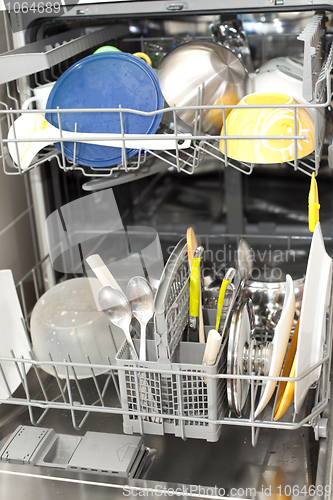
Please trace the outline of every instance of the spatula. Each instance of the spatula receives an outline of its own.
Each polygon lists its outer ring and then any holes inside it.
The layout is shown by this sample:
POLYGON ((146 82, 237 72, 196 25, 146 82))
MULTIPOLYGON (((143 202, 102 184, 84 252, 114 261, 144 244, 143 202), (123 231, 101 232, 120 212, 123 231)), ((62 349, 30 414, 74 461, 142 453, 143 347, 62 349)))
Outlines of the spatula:
MULTIPOLYGON (((59 142, 60 138, 68 140, 104 146, 121 148, 124 143, 121 134, 114 134, 80 133, 67 131, 63 130, 61 138, 60 130, 52 125, 47 121, 42 113, 24 113, 18 118, 10 128, 8 134, 8 140, 22 139, 27 141, 21 142, 7 142, 10 155, 15 163, 19 165, 18 156, 22 170, 28 168, 36 154, 42 149, 47 146, 59 142), (94 140, 97 136, 99 140, 94 140)), ((126 148, 137 149, 160 150, 176 149, 178 144, 178 149, 185 149, 189 147, 191 143, 191 134, 181 134, 184 143, 179 143, 172 134, 166 134, 160 135, 161 138, 155 139, 146 134, 123 134, 126 140, 125 145, 126 148)))

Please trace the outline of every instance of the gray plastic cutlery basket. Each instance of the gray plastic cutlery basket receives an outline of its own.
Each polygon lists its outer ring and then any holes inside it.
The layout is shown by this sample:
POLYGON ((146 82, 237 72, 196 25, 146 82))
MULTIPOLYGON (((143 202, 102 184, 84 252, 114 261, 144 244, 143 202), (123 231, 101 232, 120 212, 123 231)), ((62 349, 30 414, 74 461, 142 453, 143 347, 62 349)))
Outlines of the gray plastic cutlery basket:
MULTIPOLYGON (((221 420, 227 413, 226 378, 212 378, 205 376, 226 372, 226 340, 221 346, 216 363, 212 366, 202 366, 205 344, 190 342, 180 342, 174 354, 174 361, 170 363, 156 362, 156 351, 154 341, 147 340, 147 361, 140 361, 129 359, 129 345, 125 342, 117 353, 116 360, 118 365, 128 368, 119 370, 119 380, 122 409, 129 413, 123 415, 123 427, 124 433, 131 434, 135 433, 163 435, 169 433, 182 438, 198 438, 213 442, 218 441, 221 431, 221 424, 215 424, 210 421, 221 420), (134 372, 133 367, 141 369, 134 372), (163 370, 170 372, 166 374, 163 370)), ((134 340, 138 349, 140 341, 134 340)))
MULTIPOLYGON (((186 332, 189 319, 189 271, 186 239, 182 239, 173 250, 165 266, 155 298, 154 340, 148 340, 146 361, 130 359, 128 346, 126 341, 116 355, 117 365, 128 368, 119 370, 119 379, 122 409, 127 412, 123 416, 123 432, 131 434, 135 432, 160 435, 170 433, 183 438, 199 438, 217 442, 222 426, 213 422, 222 419, 227 413, 226 379, 206 377, 226 372, 226 340, 221 346, 216 362, 213 366, 203 366, 202 362, 206 344, 195 342, 182 342, 181 339, 186 332)), ((134 340, 138 353, 139 351, 139 340, 134 340)), ((205 326, 206 333, 213 327, 205 326)))

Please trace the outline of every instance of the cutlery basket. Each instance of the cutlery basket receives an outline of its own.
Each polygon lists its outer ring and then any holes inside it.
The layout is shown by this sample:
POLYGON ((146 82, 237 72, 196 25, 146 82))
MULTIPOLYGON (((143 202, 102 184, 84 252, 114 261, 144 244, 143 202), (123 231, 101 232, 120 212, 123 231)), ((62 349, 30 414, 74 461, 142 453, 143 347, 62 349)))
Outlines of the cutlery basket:
MULTIPOLYGON (((205 344, 186 342, 179 342, 171 363, 156 362, 156 350, 154 341, 147 340, 147 361, 133 360, 129 358, 128 344, 124 342, 115 359, 118 366, 124 368, 119 370, 119 380, 121 400, 121 405, 123 412, 123 429, 125 434, 131 434, 135 432, 162 435, 167 433, 184 438, 198 438, 213 442, 218 441, 222 426, 214 421, 223 419, 227 412, 226 378, 212 378, 206 375, 214 375, 226 372, 226 340, 221 346, 216 362, 213 366, 202 366, 202 361, 205 348, 205 344)), ((134 340, 138 349, 140 341, 134 340)))

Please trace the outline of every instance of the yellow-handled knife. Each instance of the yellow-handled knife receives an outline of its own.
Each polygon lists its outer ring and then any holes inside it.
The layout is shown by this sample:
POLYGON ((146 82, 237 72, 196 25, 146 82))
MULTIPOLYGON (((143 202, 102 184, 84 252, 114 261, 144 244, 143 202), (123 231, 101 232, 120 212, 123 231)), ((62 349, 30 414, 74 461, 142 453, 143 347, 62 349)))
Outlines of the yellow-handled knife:
POLYGON ((217 307, 216 324, 216 329, 218 332, 219 326, 219 324, 222 310, 225 293, 227 286, 227 285, 231 283, 236 273, 236 272, 235 268, 229 268, 226 273, 222 282, 221 288, 220 289, 217 307))
POLYGON ((199 315, 201 295, 200 290, 200 268, 201 260, 204 250, 203 246, 199 246, 195 251, 194 254, 191 267, 190 280, 190 302, 189 321, 189 325, 190 329, 198 332, 199 324, 199 315))

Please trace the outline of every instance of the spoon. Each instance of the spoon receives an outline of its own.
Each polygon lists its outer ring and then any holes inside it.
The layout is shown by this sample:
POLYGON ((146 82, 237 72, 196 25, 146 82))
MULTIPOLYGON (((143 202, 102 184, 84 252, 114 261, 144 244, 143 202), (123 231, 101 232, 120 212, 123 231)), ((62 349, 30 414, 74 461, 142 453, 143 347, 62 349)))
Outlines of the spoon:
POLYGON ((46 146, 59 142, 60 139, 68 139, 90 144, 121 148, 124 144, 122 138, 126 138, 125 147, 135 149, 163 150, 174 149, 184 149, 189 147, 191 143, 191 134, 181 134, 185 141, 181 143, 171 134, 162 134, 159 139, 151 138, 148 139, 149 135, 145 134, 135 134, 136 139, 132 138, 134 134, 114 134, 80 133, 62 130, 62 131, 52 125, 47 121, 42 113, 25 113, 18 117, 10 128, 8 134, 8 140, 23 139, 27 140, 24 142, 7 142, 9 152, 14 162, 23 169, 28 168, 36 154, 46 146), (34 140, 39 142, 30 142, 34 140))
POLYGON ((145 278, 138 276, 130 279, 127 285, 126 291, 126 295, 131 305, 133 315, 140 323, 141 329, 140 350, 139 359, 145 361, 146 361, 146 330, 147 324, 153 315, 154 311, 154 297, 152 288, 145 278))
POLYGON ((109 286, 104 286, 99 290, 98 297, 99 303, 104 312, 112 323, 122 329, 128 343, 131 359, 138 359, 137 353, 130 333, 130 326, 132 315, 131 307, 124 293, 109 286))

